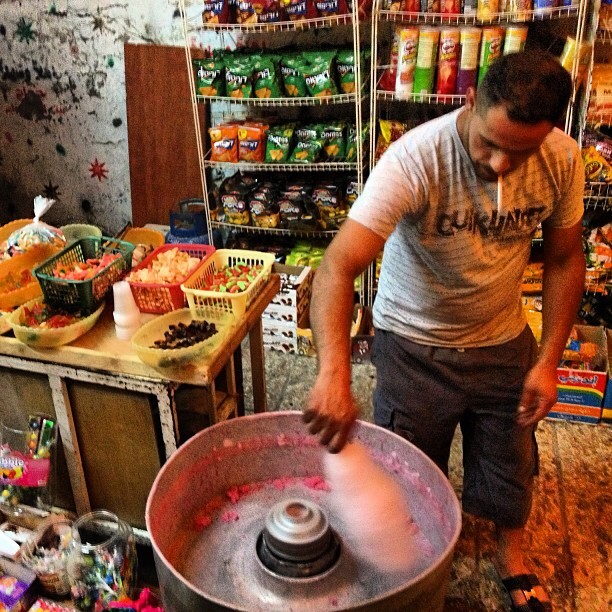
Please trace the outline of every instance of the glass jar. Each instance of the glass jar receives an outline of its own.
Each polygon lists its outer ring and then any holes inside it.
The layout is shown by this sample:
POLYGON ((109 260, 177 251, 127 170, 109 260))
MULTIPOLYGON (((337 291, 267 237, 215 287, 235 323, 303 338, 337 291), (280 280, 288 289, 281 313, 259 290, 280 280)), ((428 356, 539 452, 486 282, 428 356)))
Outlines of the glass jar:
POLYGON ((131 588, 136 584, 137 560, 134 535, 130 526, 110 511, 100 510, 83 515, 75 521, 72 530, 72 542, 67 566, 71 589, 72 601, 78 610, 88 611, 101 609, 110 602, 129 596, 131 588))

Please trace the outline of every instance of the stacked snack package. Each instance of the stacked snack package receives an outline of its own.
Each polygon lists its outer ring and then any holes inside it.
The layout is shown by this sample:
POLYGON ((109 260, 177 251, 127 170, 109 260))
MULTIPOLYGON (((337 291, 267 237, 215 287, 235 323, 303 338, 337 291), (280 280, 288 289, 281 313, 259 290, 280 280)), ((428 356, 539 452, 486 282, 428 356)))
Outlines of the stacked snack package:
POLYGON ((608 64, 597 63, 593 67, 591 79, 592 83, 591 94, 589 103, 587 119, 594 122, 600 122, 603 116, 612 114, 612 66, 608 64))
POLYGON ((580 370, 596 370, 601 369, 603 363, 605 363, 605 356, 597 343, 580 340, 579 334, 574 326, 571 332, 565 347, 560 365, 560 367, 565 367, 580 370))
POLYGON ((585 177, 588 182, 597 182, 608 183, 612 182, 612 139, 600 132, 593 130, 589 130, 585 132, 583 139, 582 155, 585 168, 585 177))

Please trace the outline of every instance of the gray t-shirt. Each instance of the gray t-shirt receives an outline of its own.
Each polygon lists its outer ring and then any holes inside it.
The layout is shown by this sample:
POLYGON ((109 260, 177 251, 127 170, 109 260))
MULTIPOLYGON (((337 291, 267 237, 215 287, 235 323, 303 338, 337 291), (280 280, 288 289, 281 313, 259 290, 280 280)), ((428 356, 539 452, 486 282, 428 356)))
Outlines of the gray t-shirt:
POLYGON ((579 221, 583 212, 584 168, 578 144, 560 130, 554 129, 546 138, 540 149, 517 168, 503 177, 501 209, 497 205, 498 185, 478 178, 457 131, 456 118, 463 108, 416 127, 391 145, 374 168, 361 194, 350 211, 350 217, 387 240, 373 314, 376 327, 391 331, 419 343, 440 346, 465 348, 500 344, 518 336, 527 322, 520 303, 522 274, 529 259, 532 235, 540 222, 548 218, 554 227, 570 227, 579 221))

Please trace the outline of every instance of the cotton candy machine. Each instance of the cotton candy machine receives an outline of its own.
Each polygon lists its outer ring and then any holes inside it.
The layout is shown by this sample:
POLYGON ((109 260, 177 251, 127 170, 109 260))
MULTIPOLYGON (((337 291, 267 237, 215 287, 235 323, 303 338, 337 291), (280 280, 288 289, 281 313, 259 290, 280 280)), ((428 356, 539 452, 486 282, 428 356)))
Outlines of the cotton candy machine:
POLYGON ((145 521, 151 538, 165 609, 169 612, 193 612, 201 610, 289 611, 386 610, 437 611, 443 607, 453 551, 462 525, 457 497, 444 475, 421 451, 398 436, 373 425, 358 422, 354 436, 366 446, 377 463, 391 474, 405 491, 416 532, 411 569, 393 574, 381 572, 371 563, 353 554, 354 546, 329 500, 329 486, 321 475, 324 450, 315 438, 307 434, 299 412, 282 412, 243 417, 221 423, 204 430, 180 447, 160 471, 148 498, 145 521))

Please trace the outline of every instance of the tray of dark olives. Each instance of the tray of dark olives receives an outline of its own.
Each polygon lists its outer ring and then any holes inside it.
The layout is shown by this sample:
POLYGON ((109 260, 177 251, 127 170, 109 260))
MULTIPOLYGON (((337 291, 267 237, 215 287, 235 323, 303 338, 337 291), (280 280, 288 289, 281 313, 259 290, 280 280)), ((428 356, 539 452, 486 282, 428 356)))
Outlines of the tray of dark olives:
POLYGON ((172 368, 201 359, 215 350, 225 338, 229 329, 234 323, 233 315, 225 313, 212 314, 205 319, 194 318, 189 308, 183 308, 160 316, 148 322, 137 331, 132 338, 132 345, 139 358, 145 363, 155 368, 172 368))

